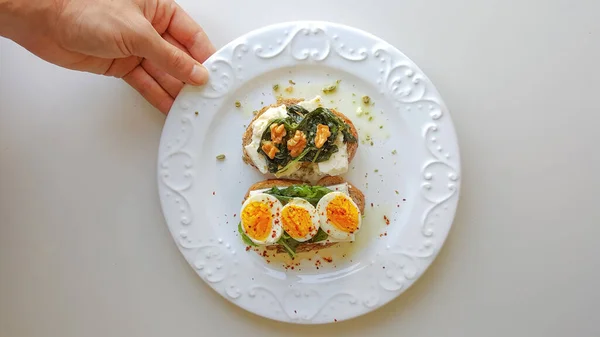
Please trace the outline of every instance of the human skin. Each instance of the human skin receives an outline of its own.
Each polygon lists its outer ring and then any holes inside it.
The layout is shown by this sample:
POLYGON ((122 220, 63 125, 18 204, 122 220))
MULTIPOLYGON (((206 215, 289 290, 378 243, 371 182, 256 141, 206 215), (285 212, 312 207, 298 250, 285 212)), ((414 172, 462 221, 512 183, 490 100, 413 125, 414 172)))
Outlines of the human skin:
POLYGON ((44 60, 65 68, 121 78, 135 89, 154 106, 163 113, 168 113, 175 98, 185 83, 200 86, 208 81, 208 71, 200 64, 216 51, 203 29, 173 0, 0 0, 0 35, 9 38, 44 60))

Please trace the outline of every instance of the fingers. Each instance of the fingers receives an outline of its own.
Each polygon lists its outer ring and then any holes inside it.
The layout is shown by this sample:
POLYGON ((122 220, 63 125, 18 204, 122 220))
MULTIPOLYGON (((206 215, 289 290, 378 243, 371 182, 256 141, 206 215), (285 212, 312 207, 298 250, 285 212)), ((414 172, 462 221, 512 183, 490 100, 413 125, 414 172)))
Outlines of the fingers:
POLYGON ((191 54, 197 61, 202 62, 206 61, 216 50, 204 31, 179 5, 175 4, 175 9, 169 25, 167 31, 173 38, 181 43, 191 54))
POLYGON ((136 90, 151 104, 163 113, 166 114, 168 113, 174 101, 174 100, 165 89, 158 84, 156 80, 147 73, 142 66, 137 66, 135 69, 123 77, 126 82, 136 90))
POLYGON ((142 60, 140 57, 131 56, 130 57, 118 59, 113 59, 109 67, 104 69, 103 75, 108 76, 112 76, 120 78, 122 77, 133 69, 138 65, 139 65, 142 60))
POLYGON ((149 22, 145 32, 141 34, 140 41, 134 44, 133 52, 137 55, 145 58, 151 61, 158 67, 174 77, 186 83, 194 85, 201 85, 206 83, 208 79, 208 72, 201 64, 186 53, 165 40, 156 32, 149 22))
POLYGON ((173 98, 177 96, 183 87, 184 83, 170 75, 164 71, 159 68, 151 62, 147 60, 144 60, 141 65, 146 72, 173 98))
POLYGON ((180 43, 168 33, 161 34, 164 39, 178 48, 182 50, 191 56, 190 52, 187 49, 187 48, 180 43))
MULTIPOLYGON (((160 86, 168 92, 171 97, 176 98, 176 97, 183 87, 184 83, 165 72, 158 67, 149 60, 145 60, 142 62, 142 66, 150 76, 154 78, 158 82, 160 86)), ((163 34, 163 38, 168 42, 185 52, 189 55, 189 53, 183 45, 178 42, 169 34, 163 34)))

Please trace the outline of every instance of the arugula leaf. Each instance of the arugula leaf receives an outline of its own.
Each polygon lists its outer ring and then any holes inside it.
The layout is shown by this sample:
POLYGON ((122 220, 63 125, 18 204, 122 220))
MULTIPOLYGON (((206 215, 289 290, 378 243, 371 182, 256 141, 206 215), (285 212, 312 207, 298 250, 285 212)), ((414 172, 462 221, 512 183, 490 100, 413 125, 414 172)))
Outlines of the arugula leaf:
POLYGON ((316 206, 320 199, 325 195, 333 191, 323 186, 312 186, 303 184, 301 185, 292 185, 285 188, 281 189, 274 187, 269 190, 265 191, 265 193, 272 195, 279 199, 283 204, 285 204, 295 197, 301 198, 306 200, 314 206, 316 206))
MULTIPOLYGON (((323 186, 312 186, 303 184, 301 185, 292 185, 281 189, 274 187, 264 192, 274 196, 278 199, 285 205, 293 198, 296 197, 304 199, 311 203, 315 207, 320 199, 327 194, 333 191, 323 186)), ((288 254, 294 259, 296 248, 300 243, 292 238, 284 231, 278 243, 283 246, 288 254)), ((328 234, 320 228, 314 237, 307 241, 307 243, 314 243, 323 241, 328 238, 328 234)))
MULTIPOLYGON (((281 201, 285 206, 292 198, 296 197, 303 198, 315 206, 323 196, 333 191, 323 186, 312 186, 304 184, 302 185, 292 185, 282 189, 275 187, 263 192, 274 196, 281 201)), ((288 233, 284 231, 281 238, 276 242, 283 247, 291 258, 295 258, 296 254, 296 248, 302 243, 292 238, 288 233)), ((307 243, 314 243, 323 241, 328 238, 328 234, 320 228, 314 237, 307 241, 307 243)), ((257 246, 243 231, 242 226, 240 221, 238 228, 240 235, 245 244, 252 246, 257 246)))
MULTIPOLYGON (((274 187, 264 192, 275 197, 285 205, 294 197, 305 199, 314 206, 316 206, 321 198, 327 194, 333 192, 329 188, 321 186, 312 186, 303 184, 301 185, 292 185, 281 189, 274 187)), ((281 238, 276 242, 283 247, 292 259, 296 257, 296 248, 302 243, 292 238, 287 232, 283 231, 281 238)), ((313 238, 305 242, 310 243, 322 242, 328 238, 328 234, 320 228, 317 233, 313 238)), ((241 221, 238 225, 238 229, 240 236, 245 244, 256 247, 257 246, 243 231, 241 221)))
MULTIPOLYGON (((284 247, 286 251, 291 258, 296 258, 296 249, 301 243, 292 238, 284 231, 281 238, 280 238, 277 243, 284 247)), ((314 237, 307 241, 307 243, 315 243, 323 241, 327 239, 328 237, 327 233, 320 228, 318 232, 314 237)))
POLYGON ((328 234, 321 228, 320 227, 316 235, 307 242, 314 243, 326 240, 328 238, 328 234))
POLYGON ((286 251, 291 258, 295 258, 296 254, 296 248, 301 243, 297 241, 292 238, 285 232, 284 231, 281 237, 278 241, 277 243, 283 246, 286 251))
POLYGON ((241 222, 239 222, 238 227, 238 231, 243 242, 247 245, 248 245, 256 247, 259 246, 253 242, 243 231, 241 222))

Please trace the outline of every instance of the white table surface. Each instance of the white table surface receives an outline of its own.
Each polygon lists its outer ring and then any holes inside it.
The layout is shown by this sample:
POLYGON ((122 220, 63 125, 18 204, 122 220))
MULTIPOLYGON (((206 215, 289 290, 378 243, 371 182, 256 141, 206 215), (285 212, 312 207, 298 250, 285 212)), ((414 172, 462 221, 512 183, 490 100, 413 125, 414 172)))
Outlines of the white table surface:
POLYGON ((161 215, 155 178, 157 148, 164 117, 119 80, 64 70, 44 62, 8 40, 0 41, 0 337, 41 336, 412 336, 599 336, 600 272, 600 175, 600 103, 600 2, 596 0, 506 1, 497 0, 359 1, 204 1, 181 0, 181 4, 202 24, 217 47, 248 31, 269 23, 301 19, 329 20, 352 25, 380 36, 412 58, 434 82, 450 109, 458 133, 463 161, 462 197, 452 232, 440 255, 423 277, 398 299, 371 314, 342 323, 312 327, 281 324, 251 315, 222 299, 200 280, 178 252, 161 215))

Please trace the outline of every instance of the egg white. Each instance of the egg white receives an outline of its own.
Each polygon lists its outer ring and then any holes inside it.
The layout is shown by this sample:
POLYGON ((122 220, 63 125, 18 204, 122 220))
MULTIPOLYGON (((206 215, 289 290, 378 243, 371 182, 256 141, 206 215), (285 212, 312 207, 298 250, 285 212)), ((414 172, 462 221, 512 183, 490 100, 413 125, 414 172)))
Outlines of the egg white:
POLYGON ((353 241, 355 235, 360 229, 362 222, 362 218, 360 210, 356 204, 349 196, 342 192, 331 192, 322 197, 318 203, 316 208, 320 221, 320 225, 323 230, 328 234, 330 238, 347 241, 353 241), (357 230, 352 233, 346 232, 340 229, 333 224, 328 220, 327 213, 327 207, 332 200, 339 196, 340 196, 348 200, 351 206, 356 208, 358 215, 358 223, 357 230))
MULTIPOLYGON (((297 238, 299 237, 293 237, 296 241, 300 242, 304 242, 309 240, 316 235, 319 229, 320 225, 319 217, 318 217, 316 209, 314 206, 304 199, 300 198, 292 198, 283 208, 280 214, 283 214, 286 208, 292 206, 296 206, 305 209, 310 214, 311 222, 312 222, 311 226, 311 230, 303 237, 297 238)), ((283 226, 283 216, 282 218, 282 228, 283 226)), ((288 231, 288 235, 290 234, 288 231)))
POLYGON ((260 193, 249 197, 243 204, 241 209, 240 218, 243 213, 245 208, 252 202, 259 202, 271 205, 270 210, 272 218, 271 223, 271 234, 264 240, 258 240, 254 238, 246 231, 246 228, 242 222, 242 230, 253 242, 259 245, 268 245, 275 244, 280 238, 283 232, 283 229, 281 225, 281 216, 280 216, 283 206, 279 200, 273 196, 265 193, 260 193))

